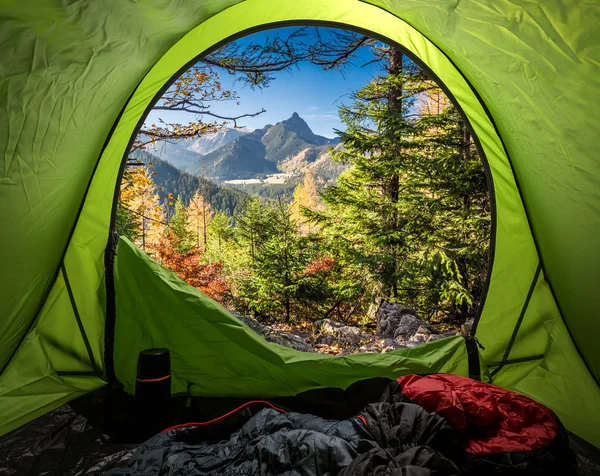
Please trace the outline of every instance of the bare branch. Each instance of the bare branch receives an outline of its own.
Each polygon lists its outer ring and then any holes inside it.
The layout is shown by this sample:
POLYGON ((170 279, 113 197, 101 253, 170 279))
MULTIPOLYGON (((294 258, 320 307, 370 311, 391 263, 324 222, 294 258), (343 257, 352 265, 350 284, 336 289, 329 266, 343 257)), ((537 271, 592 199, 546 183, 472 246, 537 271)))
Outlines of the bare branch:
POLYGON ((201 115, 207 115, 215 118, 233 122, 235 127, 238 128, 237 121, 244 118, 255 117, 267 111, 263 107, 259 112, 242 114, 237 116, 225 116, 211 112, 211 111, 203 109, 199 106, 193 103, 184 101, 180 105, 174 106, 158 106, 153 109, 160 110, 178 111, 201 115), (189 106, 183 105, 187 103, 189 106))
MULTIPOLYGON (((278 33, 265 39, 261 44, 253 43, 232 42, 199 61, 207 66, 223 68, 233 75, 238 74, 242 75, 241 79, 251 86, 266 87, 273 78, 272 73, 279 71, 287 71, 303 62, 307 62, 320 66, 325 70, 338 69, 344 74, 344 67, 350 64, 360 49, 369 46, 376 47, 376 40, 354 32, 335 29, 324 30, 315 26, 310 37, 308 28, 299 28, 285 37, 278 33)), ((376 58, 383 59, 387 53, 380 46, 376 58)))

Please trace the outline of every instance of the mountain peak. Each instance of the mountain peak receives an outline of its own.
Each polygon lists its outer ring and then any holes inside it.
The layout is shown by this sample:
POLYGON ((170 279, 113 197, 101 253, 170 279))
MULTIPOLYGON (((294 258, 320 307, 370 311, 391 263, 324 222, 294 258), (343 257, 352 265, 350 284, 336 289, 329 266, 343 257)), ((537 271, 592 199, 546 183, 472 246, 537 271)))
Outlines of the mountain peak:
POLYGON ((296 112, 294 112, 290 118, 286 120, 282 121, 283 123, 301 125, 308 127, 308 125, 302 117, 296 112))
POLYGON ((291 117, 285 120, 281 121, 280 125, 281 124, 292 130, 293 130, 302 135, 312 136, 313 132, 312 131, 304 119, 296 112, 294 112, 291 117))
POLYGON ((305 120, 296 112, 294 112, 291 117, 278 123, 267 131, 267 136, 271 132, 277 134, 275 131, 288 131, 286 132, 295 134, 297 138, 307 143, 307 145, 322 145, 333 144, 332 140, 315 134, 305 120))

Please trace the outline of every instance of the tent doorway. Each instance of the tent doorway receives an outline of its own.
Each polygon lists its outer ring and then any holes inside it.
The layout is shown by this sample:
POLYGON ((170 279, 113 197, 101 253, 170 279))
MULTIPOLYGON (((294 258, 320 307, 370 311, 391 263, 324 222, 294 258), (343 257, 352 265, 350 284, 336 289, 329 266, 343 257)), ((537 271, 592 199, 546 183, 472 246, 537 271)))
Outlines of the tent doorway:
POLYGON ((297 349, 345 355, 356 352, 392 350, 458 334, 464 323, 472 327, 489 282, 489 225, 495 203, 488 165, 481 163, 481 145, 446 86, 437 86, 430 70, 405 54, 406 48, 341 28, 294 26, 259 32, 233 40, 197 58, 192 67, 169 81, 165 92, 152 103, 128 153, 115 215, 117 231, 165 266, 237 315, 269 340, 290 345, 297 349), (367 134, 376 142, 364 149, 353 142, 367 134), (321 124, 324 107, 336 126, 321 124), (402 331, 390 321, 406 320, 402 331), (354 195, 352 202, 335 197, 354 195), (354 245, 345 240, 353 234, 354 245))

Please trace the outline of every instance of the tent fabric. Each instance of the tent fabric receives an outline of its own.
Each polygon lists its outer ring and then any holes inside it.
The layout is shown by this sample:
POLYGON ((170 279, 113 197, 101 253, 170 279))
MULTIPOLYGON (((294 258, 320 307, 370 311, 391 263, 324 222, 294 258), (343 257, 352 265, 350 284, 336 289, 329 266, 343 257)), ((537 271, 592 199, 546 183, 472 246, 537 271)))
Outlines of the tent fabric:
POLYGON ((129 394, 135 390, 137 357, 143 349, 163 347, 171 350, 172 393, 185 393, 195 396, 275 397, 298 394, 312 388, 325 387, 346 388, 358 380, 373 377, 393 377, 408 373, 433 373, 444 372, 468 376, 467 356, 463 338, 459 336, 441 339, 430 344, 383 354, 355 354, 339 357, 314 353, 302 353, 264 340, 219 305, 192 287, 182 282, 173 272, 162 267, 145 255, 126 239, 121 239, 117 252, 116 278, 118 319, 115 335, 115 368, 118 380, 129 394))
POLYGON ((389 355, 334 358, 304 354, 266 344, 213 303, 147 259, 124 239, 118 244, 114 289, 106 289, 105 261, 113 199, 121 165, 133 133, 160 90, 175 73, 213 45, 249 30, 302 21, 359 28, 400 44, 432 70, 449 89, 477 136, 491 172, 495 202, 493 258, 489 287, 475 336, 484 345, 480 355, 484 374, 495 383, 530 396, 552 408, 571 431, 600 447, 600 349, 600 323, 593 298, 600 282, 600 166, 595 153, 594 133, 600 125, 600 111, 591 106, 600 95, 600 3, 564 0, 538 2, 422 0, 279 0, 275 9, 272 0, 231 0, 122 2, 118 0, 69 2, 11 0, 0 3, 0 38, 5 49, 0 61, 0 147, 2 162, 0 181, 1 258, 5 271, 0 279, 0 434, 10 430, 76 396, 106 384, 107 360, 114 363, 119 381, 131 392, 133 352, 143 345, 165 342, 181 350, 175 357, 175 390, 214 395, 287 394, 334 383, 342 388, 364 376, 440 371, 466 374, 466 349, 461 337, 389 355), (117 305, 114 336, 104 332, 113 310, 106 308, 114 290, 117 305), (240 364, 253 367, 266 381, 240 378, 240 364), (175 319, 179 326, 165 329, 164 319, 175 319), (156 293, 139 287, 138 278, 156 293), (231 358, 221 348, 232 350, 231 358))

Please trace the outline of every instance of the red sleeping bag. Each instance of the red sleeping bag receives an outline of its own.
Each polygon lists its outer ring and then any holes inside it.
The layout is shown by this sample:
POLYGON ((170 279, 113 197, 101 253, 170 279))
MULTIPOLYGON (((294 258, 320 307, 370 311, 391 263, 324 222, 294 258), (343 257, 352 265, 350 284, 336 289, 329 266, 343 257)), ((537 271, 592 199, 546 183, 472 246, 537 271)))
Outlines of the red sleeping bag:
POLYGON ((519 474, 519 469, 525 474, 572 474, 571 461, 566 432, 553 412, 543 405, 523 395, 469 378, 445 374, 423 375, 408 375, 397 379, 403 395, 426 410, 443 416, 459 435, 466 455, 466 465, 472 474, 519 474))

